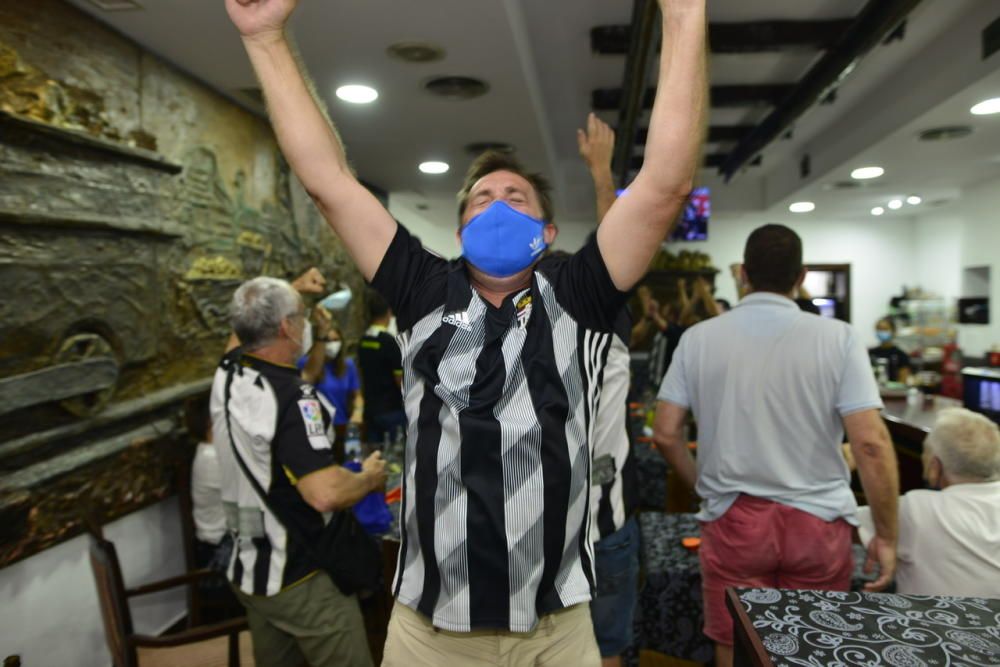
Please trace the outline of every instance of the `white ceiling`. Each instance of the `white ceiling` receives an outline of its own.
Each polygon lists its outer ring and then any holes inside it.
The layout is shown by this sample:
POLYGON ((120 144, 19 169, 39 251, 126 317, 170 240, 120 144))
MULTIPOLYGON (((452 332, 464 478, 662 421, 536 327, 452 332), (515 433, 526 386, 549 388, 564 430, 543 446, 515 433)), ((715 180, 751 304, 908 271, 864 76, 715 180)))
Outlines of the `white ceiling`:
MULTIPOLYGON (((528 166, 550 175, 557 188, 557 213, 561 219, 582 220, 592 217, 592 195, 588 177, 577 156, 574 132, 588 114, 592 89, 621 85, 625 57, 593 55, 589 35, 592 26, 629 23, 632 2, 601 0, 301 0, 292 27, 305 62, 346 143, 351 159, 362 178, 415 204, 424 198, 435 215, 449 209, 469 158, 462 146, 482 140, 512 143, 528 166), (467 75, 487 80, 492 90, 480 99, 456 102, 438 99, 421 90, 423 81, 437 75, 467 75), (398 41, 433 41, 448 50, 444 61, 417 65, 392 60, 384 49, 398 41), (333 89, 350 81, 377 87, 381 96, 373 106, 353 107, 334 98, 333 89), (441 177, 419 174, 417 163, 431 159, 450 161, 453 171, 441 177)), ((911 17, 905 41, 880 47, 865 59, 842 87, 836 103, 813 110, 797 123, 792 139, 777 142, 764 153, 764 166, 748 170, 727 187, 705 171, 702 178, 714 186, 716 210, 780 212, 792 201, 808 196, 820 205, 816 215, 857 216, 888 195, 923 191, 953 193, 1000 168, 989 146, 1000 146, 999 117, 972 121, 967 102, 977 96, 1000 96, 1000 54, 969 69, 966 76, 938 76, 949 64, 921 68, 922 76, 908 79, 934 104, 879 104, 879 93, 918 63, 926 51, 949 40, 971 60, 980 47, 968 32, 1000 15, 997 0, 924 0, 911 17), (843 170, 858 159, 879 159, 889 172, 882 187, 849 193, 825 191, 822 185, 843 178, 843 170), (916 145, 912 133, 932 124, 976 123, 972 138, 938 146, 916 145), (814 174, 805 180, 798 175, 798 161, 807 152, 812 157, 814 174), (860 119, 845 130, 845 118, 860 119)), ((109 13, 96 9, 88 0, 69 0, 224 93, 244 102, 238 90, 256 85, 236 33, 228 21, 222 0, 140 0, 140 11, 109 13)), ((866 0, 709 0, 710 21, 841 18, 853 16, 866 0)), ((817 59, 817 54, 792 52, 780 54, 716 55, 710 72, 714 84, 792 83, 817 59)), ((712 111, 712 124, 759 122, 765 111, 738 109, 712 111)), ((451 212, 442 224, 453 225, 451 212)))

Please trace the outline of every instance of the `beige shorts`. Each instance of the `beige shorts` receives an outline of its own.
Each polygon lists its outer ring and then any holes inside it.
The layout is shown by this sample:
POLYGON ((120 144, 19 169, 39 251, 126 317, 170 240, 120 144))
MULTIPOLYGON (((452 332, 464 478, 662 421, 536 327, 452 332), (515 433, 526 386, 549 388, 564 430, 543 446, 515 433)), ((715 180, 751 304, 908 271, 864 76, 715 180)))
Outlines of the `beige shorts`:
POLYGON ((532 632, 519 633, 499 630, 477 630, 466 633, 435 629, 426 617, 396 601, 393 608, 384 651, 383 667, 519 667, 528 666, 601 667, 601 658, 595 638, 588 604, 579 604, 542 617, 532 632))

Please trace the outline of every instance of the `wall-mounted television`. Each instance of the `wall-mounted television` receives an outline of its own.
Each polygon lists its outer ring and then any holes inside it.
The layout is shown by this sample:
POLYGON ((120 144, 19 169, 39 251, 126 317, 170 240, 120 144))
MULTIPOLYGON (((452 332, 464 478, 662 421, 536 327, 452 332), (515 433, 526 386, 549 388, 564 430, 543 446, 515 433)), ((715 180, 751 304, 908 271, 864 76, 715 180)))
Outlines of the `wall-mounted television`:
MULTIPOLYGON (((698 187, 692 191, 676 226, 667 241, 704 241, 708 239, 708 223, 711 213, 710 189, 706 187, 698 187)), ((616 193, 619 197, 627 194, 628 188, 618 189, 616 193)))
POLYGON ((708 187, 698 187, 693 190, 681 214, 680 220, 669 238, 670 241, 704 241, 708 239, 708 224, 711 213, 710 191, 708 187))

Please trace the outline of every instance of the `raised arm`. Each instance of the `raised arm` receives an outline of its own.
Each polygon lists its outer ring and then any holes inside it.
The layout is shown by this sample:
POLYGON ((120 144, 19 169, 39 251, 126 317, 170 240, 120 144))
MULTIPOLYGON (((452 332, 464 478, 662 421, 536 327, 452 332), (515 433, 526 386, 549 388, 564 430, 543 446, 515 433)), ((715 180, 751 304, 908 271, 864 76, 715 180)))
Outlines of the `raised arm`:
POLYGON ((342 240, 365 279, 371 281, 396 231, 395 221, 373 195, 359 183, 349 168, 342 143, 335 129, 317 100, 290 46, 285 30, 287 21, 298 0, 225 0, 228 13, 238 29, 265 96, 272 125, 282 151, 291 167, 333 230, 342 240))
POLYGON ((615 138, 615 134, 611 127, 599 119, 594 113, 589 113, 587 121, 587 129, 577 129, 577 135, 579 151, 590 172, 595 187, 597 220, 599 226, 616 199, 616 192, 611 166, 615 138))
POLYGON ((705 0, 659 0, 662 16, 662 42, 656 100, 652 110, 643 166, 624 196, 618 198, 606 216, 598 232, 599 247, 611 277, 618 289, 625 291, 632 288, 646 272, 649 263, 674 223, 692 188, 705 130, 705 115, 708 102, 707 79, 705 0))

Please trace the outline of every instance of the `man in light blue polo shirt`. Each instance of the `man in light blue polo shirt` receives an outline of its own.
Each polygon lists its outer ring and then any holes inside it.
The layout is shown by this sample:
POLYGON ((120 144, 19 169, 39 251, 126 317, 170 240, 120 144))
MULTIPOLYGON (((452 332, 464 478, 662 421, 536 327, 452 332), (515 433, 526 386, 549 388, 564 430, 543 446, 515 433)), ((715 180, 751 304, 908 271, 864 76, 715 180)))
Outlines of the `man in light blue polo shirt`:
POLYGON ((801 240, 791 228, 770 224, 754 230, 746 243, 742 276, 751 292, 731 311, 693 327, 682 338, 659 392, 655 429, 655 443, 683 481, 694 488, 702 500, 698 517, 702 524, 701 557, 705 611, 705 634, 716 642, 716 665, 732 664, 732 625, 724 603, 724 587, 731 586, 848 590, 851 575, 851 525, 857 525, 855 501, 841 447, 846 428, 863 487, 875 519, 877 537, 871 541, 866 568, 878 561, 881 574, 868 590, 880 590, 891 580, 895 564, 898 476, 892 444, 879 413, 882 405, 866 351, 854 330, 845 323, 802 312, 791 298, 804 278, 801 240), (698 422, 697 462, 687 450, 684 425, 689 408, 698 422))

